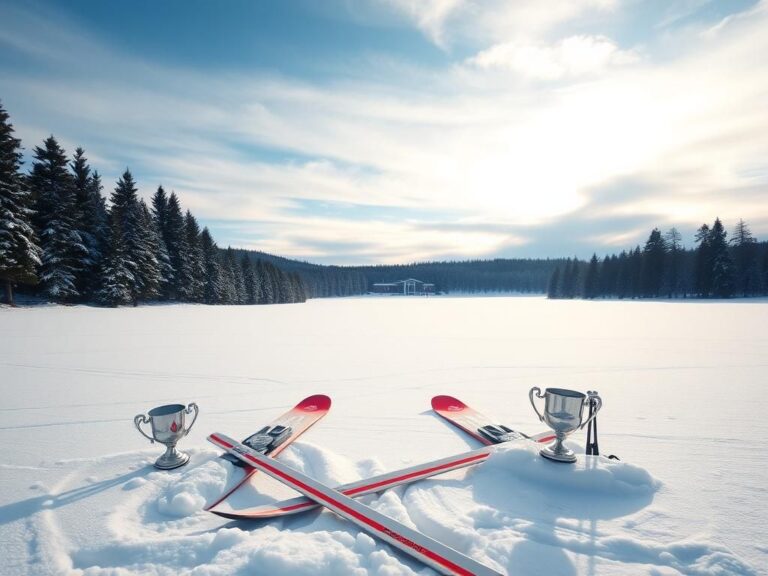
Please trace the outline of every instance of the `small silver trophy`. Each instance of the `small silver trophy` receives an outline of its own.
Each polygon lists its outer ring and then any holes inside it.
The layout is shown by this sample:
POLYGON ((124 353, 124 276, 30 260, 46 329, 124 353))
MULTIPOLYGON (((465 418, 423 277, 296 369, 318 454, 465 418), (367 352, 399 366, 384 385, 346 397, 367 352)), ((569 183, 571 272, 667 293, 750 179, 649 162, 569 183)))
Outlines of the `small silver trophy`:
POLYGON ((134 419, 134 423, 139 432, 153 443, 156 441, 166 445, 166 452, 156 460, 154 467, 165 470, 177 468, 187 463, 190 455, 176 450, 176 445, 179 440, 188 434, 194 424, 199 412, 198 406, 194 403, 190 403, 186 408, 183 404, 173 404, 156 407, 149 411, 149 418, 143 414, 137 415, 134 419), (142 423, 151 423, 152 436, 147 435, 141 428, 142 423), (194 416, 189 426, 185 428, 185 415, 190 413, 194 410, 194 416))
POLYGON ((530 401, 539 419, 555 431, 556 437, 554 442, 540 451, 540 455, 553 461, 571 463, 577 461, 574 452, 563 445, 566 436, 575 431, 584 428, 591 420, 595 418, 602 405, 601 399, 596 392, 588 392, 590 399, 594 398, 596 405, 593 415, 583 422, 583 411, 587 396, 580 392, 566 389, 552 388, 547 388, 542 396, 540 387, 533 387, 529 393, 530 401), (539 412, 534 401, 534 394, 539 398, 544 398, 545 402, 543 415, 539 412))

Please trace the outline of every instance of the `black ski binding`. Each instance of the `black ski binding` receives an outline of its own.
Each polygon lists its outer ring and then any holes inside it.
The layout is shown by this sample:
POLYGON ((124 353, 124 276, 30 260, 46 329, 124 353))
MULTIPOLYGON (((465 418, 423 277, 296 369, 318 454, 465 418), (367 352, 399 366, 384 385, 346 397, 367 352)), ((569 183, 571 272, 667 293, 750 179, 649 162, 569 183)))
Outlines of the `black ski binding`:
POLYGON ((526 438, 527 436, 510 428, 503 425, 496 425, 490 424, 478 428, 478 433, 491 442, 495 444, 526 438))
MULTIPOLYGON (((272 427, 267 426, 243 440, 243 444, 256 451, 264 455, 268 455, 276 448, 285 442, 292 435, 292 428, 288 426, 277 425, 272 427)), ((235 465, 240 466, 246 465, 240 459, 226 452, 223 457, 235 465)))

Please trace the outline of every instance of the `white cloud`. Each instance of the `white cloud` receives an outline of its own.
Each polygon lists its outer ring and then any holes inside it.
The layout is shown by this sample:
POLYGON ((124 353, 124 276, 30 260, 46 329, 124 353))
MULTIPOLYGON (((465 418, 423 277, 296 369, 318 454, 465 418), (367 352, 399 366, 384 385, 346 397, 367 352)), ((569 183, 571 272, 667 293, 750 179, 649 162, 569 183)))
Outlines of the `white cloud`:
POLYGON ((497 69, 510 71, 523 77, 541 80, 554 80, 593 75, 604 71, 610 67, 625 65, 637 62, 640 56, 633 50, 622 50, 611 40, 603 36, 576 35, 566 38, 553 45, 542 45, 520 44, 516 42, 508 42, 495 45, 467 60, 468 64, 483 69, 497 69))

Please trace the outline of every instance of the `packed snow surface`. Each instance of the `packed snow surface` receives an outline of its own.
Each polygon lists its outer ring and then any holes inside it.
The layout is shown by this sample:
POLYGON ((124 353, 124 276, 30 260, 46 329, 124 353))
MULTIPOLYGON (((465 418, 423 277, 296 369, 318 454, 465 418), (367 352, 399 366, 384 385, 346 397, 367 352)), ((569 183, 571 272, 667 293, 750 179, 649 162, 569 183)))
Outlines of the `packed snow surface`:
MULTIPOLYGON (((768 431, 768 302, 621 302, 549 301, 542 298, 436 298, 360 298, 311 301, 302 305, 246 307, 152 306, 111 310, 85 307, 0 308, 0 574, 124 575, 129 574, 397 575, 434 573, 329 512, 317 510, 274 521, 233 522, 203 511, 239 474, 204 438, 213 431, 243 438, 309 394, 326 393, 334 399, 330 413, 278 458, 325 483, 336 485, 475 448, 477 443, 430 412, 430 398, 449 393, 514 428, 532 433, 543 430, 527 400, 531 386, 599 390, 605 404, 599 422, 602 454, 619 454, 621 461, 583 455, 584 431, 572 435, 568 445, 580 454, 575 465, 554 464, 539 457, 536 447, 524 442, 505 444, 484 464, 362 498, 368 505, 507 574, 768 574, 768 453, 764 447, 768 431), (200 404, 200 419, 179 447, 192 455, 186 467, 165 473, 150 466, 163 450, 137 434, 132 417, 160 404, 193 402, 200 404)), ((296 493, 261 474, 235 498, 234 506, 294 497, 296 493)))

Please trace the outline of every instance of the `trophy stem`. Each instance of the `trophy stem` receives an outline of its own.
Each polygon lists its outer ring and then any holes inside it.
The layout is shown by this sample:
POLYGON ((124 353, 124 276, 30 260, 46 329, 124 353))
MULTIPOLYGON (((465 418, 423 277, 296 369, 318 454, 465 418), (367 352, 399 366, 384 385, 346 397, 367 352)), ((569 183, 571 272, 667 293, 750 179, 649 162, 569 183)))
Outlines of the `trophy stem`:
POLYGON ((153 464, 156 468, 165 470, 177 468, 185 464, 189 461, 189 455, 176 449, 176 442, 172 444, 167 444, 165 453, 153 464))
POLYGON ((540 450, 540 455, 552 461, 564 463, 572 463, 576 461, 576 457, 573 451, 567 448, 563 444, 566 436, 563 432, 557 431, 555 441, 548 446, 540 450))

